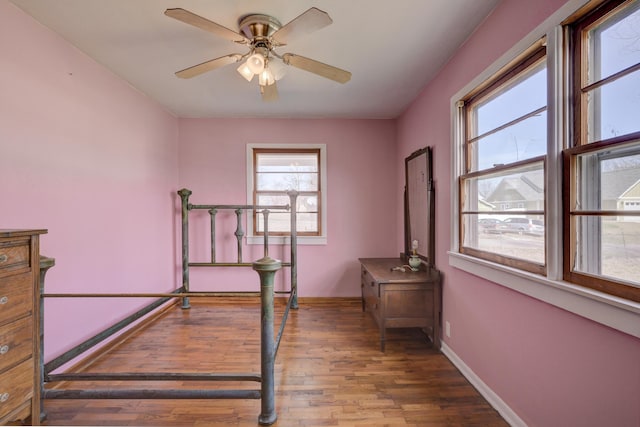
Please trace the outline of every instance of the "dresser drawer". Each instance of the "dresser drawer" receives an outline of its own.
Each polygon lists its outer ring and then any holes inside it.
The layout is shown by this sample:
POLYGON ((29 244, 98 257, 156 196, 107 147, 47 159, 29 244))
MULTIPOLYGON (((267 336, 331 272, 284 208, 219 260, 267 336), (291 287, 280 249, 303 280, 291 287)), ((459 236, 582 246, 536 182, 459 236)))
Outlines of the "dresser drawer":
POLYGON ((19 320, 0 327, 0 372, 2 372, 18 363, 19 362, 28 358, 32 355, 33 347, 33 322, 32 317, 26 317, 19 320))
POLYGON ((433 299, 434 301, 433 291, 429 285, 422 286, 412 285, 385 286, 384 290, 382 291, 386 310, 387 317, 402 318, 427 318, 433 311, 433 299))
POLYGON ((30 247, 29 240, 25 239, 17 239, 0 242, 0 276, 16 270, 28 270, 30 266, 30 247))
POLYGON ((7 280, 0 280, 0 325, 9 323, 31 312, 32 308, 34 295, 33 282, 33 276, 29 273, 24 273, 12 276, 7 280))
POLYGON ((33 360, 29 359, 13 368, 0 374, 0 418, 4 417, 33 396, 34 382, 33 360))

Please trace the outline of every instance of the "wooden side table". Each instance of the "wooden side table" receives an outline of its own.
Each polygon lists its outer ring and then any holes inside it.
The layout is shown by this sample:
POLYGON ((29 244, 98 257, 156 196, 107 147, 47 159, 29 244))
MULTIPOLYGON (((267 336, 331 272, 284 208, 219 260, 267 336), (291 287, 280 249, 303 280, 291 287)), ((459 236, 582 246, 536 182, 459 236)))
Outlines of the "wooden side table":
POLYGON ((383 352, 385 348, 385 331, 389 328, 403 328, 414 327, 423 328, 428 334, 435 348, 440 350, 441 277, 440 272, 433 268, 414 272, 407 268, 403 272, 392 269, 407 263, 399 258, 360 258, 361 272, 362 308, 372 314, 380 330, 380 347, 383 352))

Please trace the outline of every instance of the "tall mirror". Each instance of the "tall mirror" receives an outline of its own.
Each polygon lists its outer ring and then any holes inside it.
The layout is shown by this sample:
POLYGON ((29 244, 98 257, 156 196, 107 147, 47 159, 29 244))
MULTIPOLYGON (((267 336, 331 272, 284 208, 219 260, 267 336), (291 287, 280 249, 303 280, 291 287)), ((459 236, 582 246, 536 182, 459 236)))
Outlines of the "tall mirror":
POLYGON ((405 254, 409 256, 415 253, 426 262, 428 266, 435 267, 435 206, 431 148, 426 147, 413 153, 405 159, 405 174, 406 178, 405 193, 405 254))

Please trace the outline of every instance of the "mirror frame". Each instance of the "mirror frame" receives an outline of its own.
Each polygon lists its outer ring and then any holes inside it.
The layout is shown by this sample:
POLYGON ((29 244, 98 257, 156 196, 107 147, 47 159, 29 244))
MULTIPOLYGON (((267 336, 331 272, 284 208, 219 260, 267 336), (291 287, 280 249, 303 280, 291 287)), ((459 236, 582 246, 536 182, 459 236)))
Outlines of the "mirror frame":
POLYGON ((414 152, 405 158, 405 191, 404 195, 405 255, 408 258, 412 253, 412 240, 425 241, 426 244, 419 245, 417 255, 424 260, 427 265, 433 267, 435 266, 435 191, 433 179, 432 156, 432 151, 430 147, 425 147, 414 152), (425 222, 424 227, 419 227, 426 231, 426 236, 414 236, 412 232, 416 227, 411 227, 411 219, 416 217, 410 211, 414 198, 421 198, 427 202, 424 208, 424 217, 421 212, 419 217, 423 217, 425 222), (422 176, 418 181, 411 179, 409 173, 410 169, 410 165, 417 165, 419 171, 424 172, 422 176), (417 196, 417 192, 425 192, 417 196))

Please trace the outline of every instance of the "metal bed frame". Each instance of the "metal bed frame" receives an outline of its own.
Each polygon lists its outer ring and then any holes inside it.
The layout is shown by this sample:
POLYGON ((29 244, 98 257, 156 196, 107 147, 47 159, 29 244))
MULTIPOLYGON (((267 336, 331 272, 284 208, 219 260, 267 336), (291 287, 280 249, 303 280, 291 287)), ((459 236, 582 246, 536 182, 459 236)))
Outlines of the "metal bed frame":
POLYGON ((257 421, 264 426, 276 422, 274 369, 276 356, 290 309, 297 309, 297 254, 296 203, 298 192, 289 191, 290 205, 196 205, 189 203, 190 190, 182 189, 177 192, 181 196, 182 212, 182 286, 170 293, 127 293, 123 294, 93 293, 78 294, 60 293, 44 293, 44 277, 48 269, 55 264, 51 257, 41 262, 40 303, 41 418, 45 417, 43 399, 261 399, 261 411, 257 421), (189 288, 189 271, 190 267, 252 267, 260 276, 261 326, 260 348, 261 356, 261 369, 260 373, 118 373, 53 373, 54 371, 173 299, 182 298, 182 309, 190 309, 190 297, 208 297, 248 293, 192 292, 189 288), (153 302, 50 361, 44 365, 44 299, 49 298, 106 298, 110 297, 159 298, 153 302), (175 389, 83 389, 75 390, 45 388, 46 384, 61 381, 130 381, 247 381, 260 383, 260 389, 179 390, 175 389), (208 210, 211 221, 211 262, 191 262, 189 258, 189 212, 193 210, 208 210), (283 262, 269 257, 268 250, 269 235, 268 228, 268 217, 271 210, 287 210, 290 214, 291 227, 290 242, 290 262, 283 262), (235 233, 237 240, 238 257, 236 263, 216 262, 216 215, 219 210, 234 210, 237 217, 237 227, 235 233), (264 218, 264 252, 262 258, 251 263, 244 262, 242 256, 242 214, 246 211, 261 212, 264 218), (274 280, 276 272, 283 267, 290 267, 290 290, 279 292, 289 295, 278 333, 274 340, 274 280))

